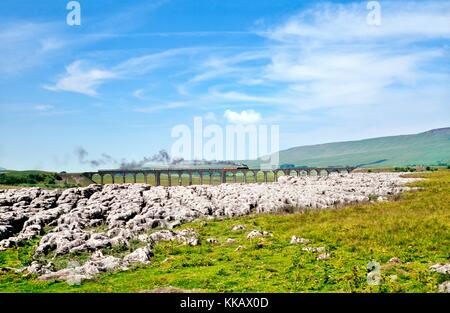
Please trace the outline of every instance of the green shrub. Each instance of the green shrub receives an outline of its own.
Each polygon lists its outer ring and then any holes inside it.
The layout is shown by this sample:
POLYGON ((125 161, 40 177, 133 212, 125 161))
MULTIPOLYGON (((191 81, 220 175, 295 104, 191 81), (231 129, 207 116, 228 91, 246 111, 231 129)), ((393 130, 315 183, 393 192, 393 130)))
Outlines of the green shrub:
POLYGON ((40 185, 45 186, 49 185, 51 186, 56 184, 57 180, 61 180, 61 177, 57 174, 53 173, 30 171, 24 172, 8 172, 0 174, 0 184, 7 185, 17 186, 24 185, 22 186, 31 185, 40 185))

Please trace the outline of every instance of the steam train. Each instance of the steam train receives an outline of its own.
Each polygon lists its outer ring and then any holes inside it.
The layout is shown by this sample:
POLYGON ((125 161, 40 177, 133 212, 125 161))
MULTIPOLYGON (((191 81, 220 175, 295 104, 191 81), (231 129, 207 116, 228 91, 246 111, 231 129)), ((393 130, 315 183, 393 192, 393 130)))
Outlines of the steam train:
POLYGON ((249 169, 249 167, 245 164, 240 164, 242 165, 238 165, 234 167, 229 167, 223 169, 225 170, 234 170, 245 169, 249 169))

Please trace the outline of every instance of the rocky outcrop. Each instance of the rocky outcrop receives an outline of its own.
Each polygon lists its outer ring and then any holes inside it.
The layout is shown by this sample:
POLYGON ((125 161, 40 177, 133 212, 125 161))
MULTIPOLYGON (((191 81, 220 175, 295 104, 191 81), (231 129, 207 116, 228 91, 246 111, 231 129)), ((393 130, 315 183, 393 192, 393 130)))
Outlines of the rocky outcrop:
MULTIPOLYGON (((263 184, 232 184, 191 186, 155 187, 143 184, 103 185, 93 185, 83 188, 73 188, 65 190, 45 190, 38 188, 0 190, 0 249, 11 247, 22 241, 42 236, 35 253, 36 258, 51 254, 55 256, 76 252, 85 252, 91 254, 91 259, 84 265, 68 269, 58 274, 45 265, 35 263, 28 271, 41 275, 46 279, 53 277, 64 277, 76 280, 81 277, 91 277, 97 273, 125 267, 135 262, 146 263, 150 261, 152 244, 161 241, 175 241, 189 245, 196 245, 200 243, 194 231, 189 229, 176 232, 171 230, 180 225, 201 218, 217 218, 241 216, 253 213, 273 212, 291 207, 319 209, 356 202, 367 201, 375 196, 383 199, 387 196, 399 193, 407 189, 402 185, 415 179, 400 178, 401 173, 389 173, 359 174, 333 174, 328 176, 280 177, 278 182, 263 184), (147 244, 122 259, 117 260, 110 256, 100 256, 98 252, 105 248, 120 246, 128 247, 132 239, 147 244), (158 231, 151 233, 154 228, 162 228, 158 231)), ((270 235, 267 233, 255 230, 248 234, 249 238, 270 235)), ((232 230, 237 231, 245 229, 244 225, 236 225, 232 230)))

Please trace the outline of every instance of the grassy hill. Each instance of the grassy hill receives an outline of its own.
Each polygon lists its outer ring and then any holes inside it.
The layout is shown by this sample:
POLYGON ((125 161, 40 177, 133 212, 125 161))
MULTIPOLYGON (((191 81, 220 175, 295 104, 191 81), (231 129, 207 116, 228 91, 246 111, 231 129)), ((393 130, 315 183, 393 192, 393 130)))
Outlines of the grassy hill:
POLYGON ((9 170, 0 172, 0 189, 4 188, 19 187, 33 187, 54 188, 86 186, 93 182, 85 177, 75 173, 74 174, 58 173, 34 170, 26 171, 14 171, 9 170))
MULTIPOLYGON (((280 151, 280 164, 294 164, 298 166, 322 167, 333 166, 387 167, 394 166, 435 165, 450 165, 450 128, 443 128, 412 135, 407 135, 384 137, 354 141, 342 142, 314 145, 295 147, 285 150, 280 151)), ((255 165, 256 162, 248 161, 248 165, 255 165)))

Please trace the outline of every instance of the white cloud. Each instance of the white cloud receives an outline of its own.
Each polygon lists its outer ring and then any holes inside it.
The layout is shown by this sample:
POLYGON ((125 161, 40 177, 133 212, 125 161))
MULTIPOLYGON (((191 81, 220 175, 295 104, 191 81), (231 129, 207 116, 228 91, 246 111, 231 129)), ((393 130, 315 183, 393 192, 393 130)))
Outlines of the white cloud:
POLYGON ((256 123, 261 119, 261 115, 255 111, 253 110, 244 110, 239 113, 240 112, 235 112, 228 109, 224 112, 224 116, 228 121, 228 122, 236 124, 252 124, 256 123))
POLYGON ((118 77, 115 73, 111 71, 88 67, 83 61, 77 61, 66 67, 66 75, 60 78, 55 85, 47 86, 43 86, 47 89, 53 91, 66 91, 79 93, 91 96, 97 95, 97 87, 101 85, 105 81, 118 77))

